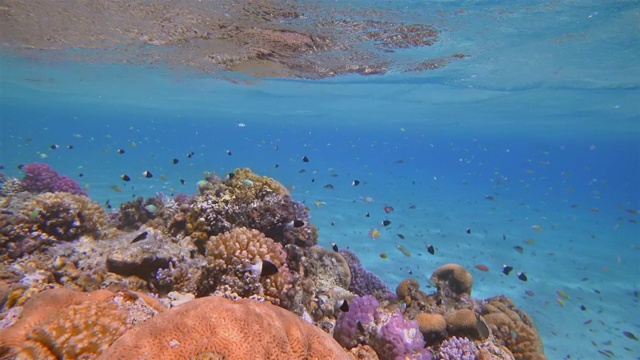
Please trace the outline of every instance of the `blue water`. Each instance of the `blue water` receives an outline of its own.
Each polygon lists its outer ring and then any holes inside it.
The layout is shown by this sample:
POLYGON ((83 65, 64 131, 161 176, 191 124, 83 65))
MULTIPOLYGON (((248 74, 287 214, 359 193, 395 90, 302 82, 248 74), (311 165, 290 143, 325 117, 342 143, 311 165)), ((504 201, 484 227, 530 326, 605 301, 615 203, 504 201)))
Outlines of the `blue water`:
POLYGON ((474 270, 474 296, 481 298, 505 293, 533 317, 544 341, 548 359, 592 359, 605 357, 597 351, 611 349, 619 359, 640 358, 640 343, 622 335, 627 330, 640 335, 640 224, 640 23, 640 3, 631 1, 601 3, 597 1, 531 2, 526 5, 496 2, 405 2, 371 3, 405 10, 407 18, 433 22, 445 30, 441 37, 448 40, 430 48, 400 52, 394 61, 448 53, 452 49, 473 55, 440 69, 416 73, 391 72, 385 75, 364 77, 353 75, 324 80, 248 79, 239 83, 216 79, 193 70, 172 67, 65 61, 63 55, 25 59, 6 51, 0 59, 0 160, 6 175, 20 177, 18 165, 36 161, 47 162, 59 172, 76 178, 96 201, 116 205, 137 196, 194 191, 205 170, 224 174, 238 167, 250 167, 254 172, 274 178, 292 188, 292 197, 307 204, 324 246, 334 242, 357 251, 366 265, 393 287, 402 279, 413 275, 425 285, 432 271, 441 264, 454 261, 474 270), (529 275, 526 283, 503 275, 499 269, 505 263, 529 275), (371 240, 366 233, 374 227, 382 231, 381 239, 371 240), (558 305, 556 290, 563 290, 572 298, 558 305), (402 243, 412 254, 408 258, 394 247, 402 243), (426 253, 425 242, 437 247, 434 257, 426 253), (489 266, 490 272, 476 271, 477 263, 489 266), (129 174, 133 181, 123 184, 119 175, 129 174), (383 206, 393 206, 396 211, 385 215, 383 206), (149 180, 141 175, 146 169, 155 175, 149 180), (388 218, 393 224, 384 228, 379 222, 388 218), (363 203, 361 197, 373 197, 374 203, 363 203), (522 255, 512 248, 518 244, 524 248, 522 255))

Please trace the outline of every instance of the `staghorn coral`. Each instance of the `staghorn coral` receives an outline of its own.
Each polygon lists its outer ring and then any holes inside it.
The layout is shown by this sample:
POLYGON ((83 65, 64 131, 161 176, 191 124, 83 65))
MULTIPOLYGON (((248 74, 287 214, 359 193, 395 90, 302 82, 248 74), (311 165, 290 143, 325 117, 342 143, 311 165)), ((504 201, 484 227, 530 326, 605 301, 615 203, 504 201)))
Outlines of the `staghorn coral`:
POLYGON ((62 288, 46 291, 34 297, 25 304, 18 321, 10 327, 0 330, 0 356, 13 356, 23 359, 64 359, 93 358, 101 353, 128 329, 145 321, 163 311, 165 307, 156 300, 147 296, 130 292, 113 293, 107 290, 100 290, 90 293, 84 293, 62 288))
POLYGON ((206 245, 206 255, 209 266, 206 270, 198 291, 200 296, 212 293, 218 288, 225 285, 231 288, 240 296, 245 298, 256 295, 264 298, 276 304, 287 304, 289 292, 298 277, 287 267, 287 256, 283 249, 282 245, 267 237, 257 230, 244 228, 236 228, 228 232, 210 238, 206 245), (245 270, 247 264, 254 264, 267 259, 278 267, 278 273, 270 276, 256 276, 245 270))
POLYGON ((541 340, 531 318, 527 314, 521 310, 516 308, 512 301, 504 296, 498 296, 493 298, 487 299, 482 308, 482 315, 490 329, 493 335, 500 343, 512 352, 515 360, 542 360, 546 359, 541 340))
POLYGON ((41 163, 32 163, 24 165, 22 169, 25 173, 25 175, 21 181, 21 184, 24 189, 30 192, 36 193, 53 192, 65 192, 77 195, 87 195, 76 181, 66 176, 61 176, 47 164, 41 163))
POLYGON ((438 289, 438 291, 445 293, 449 291, 456 295, 464 295, 462 294, 470 295, 473 284, 473 279, 470 273, 460 265, 451 263, 443 265, 436 269, 431 276, 431 280, 438 289))
POLYGON ((349 359, 348 354, 327 334, 292 313, 271 304, 248 299, 234 301, 219 297, 206 297, 191 301, 167 311, 129 331, 115 342, 99 359, 159 358, 186 359, 309 359, 349 359))
POLYGON ((6 255, 12 258, 17 258, 26 253, 30 253, 44 246, 49 246, 59 241, 69 241, 74 240, 81 236, 88 236, 99 240, 104 234, 107 227, 107 215, 102 207, 85 196, 61 192, 59 193, 44 193, 36 195, 22 194, 15 199, 7 209, 0 214, 0 250, 0 255, 6 255))

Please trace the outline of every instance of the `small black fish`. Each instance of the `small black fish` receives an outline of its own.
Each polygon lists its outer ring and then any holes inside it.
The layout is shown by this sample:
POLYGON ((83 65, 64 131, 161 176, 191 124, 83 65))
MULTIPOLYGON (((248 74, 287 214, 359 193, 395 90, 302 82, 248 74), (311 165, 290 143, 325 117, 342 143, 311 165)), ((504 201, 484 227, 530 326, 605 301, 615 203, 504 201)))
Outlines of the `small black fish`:
POLYGON ((0 170, 6 169, 4 168, 6 167, 2 164, 0 164, 0 170))
POLYGON ((131 180, 129 176, 125 174, 123 174, 120 176, 122 180, 127 182, 131 180))
POLYGON ((525 273, 523 272, 518 272, 517 275, 518 279, 522 281, 527 281, 528 279, 525 273))
POLYGON ((324 186, 325 189, 329 189, 330 190, 334 189, 334 185, 330 184, 328 184, 324 186))
POLYGON ((303 155, 302 161, 305 162, 309 162, 309 158, 305 155, 304 157, 303 155))
POLYGON ((180 183, 183 185, 185 185, 186 181, 184 179, 180 179, 180 183))
POLYGON ((504 234, 503 233, 502 238, 503 241, 506 240, 506 235, 504 234))
POLYGON ((524 248, 521 246, 517 245, 512 248, 517 252, 521 254, 524 252, 524 248))
POLYGON ((303 169, 299 170, 299 173, 301 174, 306 172, 306 169, 303 169))
POLYGON ((110 203, 110 202, 109 198, 105 203, 105 206, 109 209, 113 208, 112 207, 110 203))
POLYGON ((432 255, 436 254, 435 253, 435 250, 433 246, 434 245, 429 244, 427 247, 427 251, 432 255))
POLYGON ((357 320, 356 327, 358 331, 363 333, 365 332, 365 328, 364 327, 360 321, 358 321, 357 320))
POLYGON ((409 275, 413 275, 413 274, 412 270, 409 270, 408 273, 409 275))
POLYGON ((360 181, 358 180, 353 180, 352 182, 352 186, 358 186, 360 183, 360 181))
POLYGON ((17 164, 17 169, 20 170, 22 170, 24 166, 23 164, 19 164, 18 166, 17 164))
POLYGON ((293 227, 297 228, 301 227, 305 225, 305 222, 301 220, 296 219, 295 221, 294 219, 292 223, 293 227))
POLYGON ((260 275, 263 276, 270 276, 275 274, 279 271, 276 265, 271 262, 267 260, 263 260, 262 263, 262 270, 260 275))
POLYGON ((82 177, 85 175, 83 173, 79 173, 78 176, 78 177, 82 177))
POLYGON ((275 164, 274 167, 277 168, 279 167, 279 164, 275 164))
POLYGON ((315 178, 312 178, 311 182, 314 183, 315 182, 315 178))
POLYGON ((196 153, 192 151, 186 154, 187 158, 192 158, 195 154, 196 153))
POLYGON ((348 312, 349 310, 349 305, 346 299, 345 298, 339 308, 342 312, 348 312))
POLYGON ((231 150, 226 150, 226 154, 230 156, 232 155, 232 154, 231 150))
POLYGON ((580 309, 583 311, 586 311, 587 309, 585 305, 580 305, 580 309))
POLYGON ((335 252, 339 252, 339 248, 338 248, 337 244, 332 242, 331 244, 332 246, 333 251, 335 252))
POLYGON ((399 234, 398 232, 397 236, 401 239, 405 239, 405 236, 403 234, 399 234))
POLYGON ((502 271, 505 275, 509 275, 510 273, 513 269, 513 267, 505 264, 504 263, 502 267, 502 271))
POLYGON ((122 154, 126 153, 125 152, 125 150, 123 149, 119 149, 118 148, 117 153, 122 154))
POLYGON ((141 174, 145 177, 148 178, 152 178, 153 176, 153 175, 150 171, 146 170, 148 171, 145 171, 141 174))
POLYGON ((639 339, 632 333, 628 331, 623 331, 623 333, 627 338, 637 341, 639 341, 640 339, 639 339))
POLYGON ((334 226, 335 225, 335 221, 332 221, 331 224, 331 226, 334 226))
POLYGON ((471 234, 471 229, 470 228, 466 228, 466 232, 467 234, 471 234))
POLYGON ((370 213, 368 212, 366 212, 365 215, 366 217, 370 217, 370 213))
POLYGON ((55 150, 59 148, 59 145, 55 144, 52 145, 51 144, 49 148, 52 150, 55 150))
POLYGON ((381 224, 386 227, 387 226, 391 224, 391 221, 387 219, 386 219, 382 221, 381 224))
POLYGON ((232 180, 235 176, 235 173, 229 172, 231 173, 227 173, 228 180, 232 180))
POLYGON ((131 242, 131 243, 135 243, 143 240, 147 238, 148 233, 149 232, 145 231, 135 237, 131 242))
POLYGON ((74 146, 72 145, 67 145, 67 147, 65 148, 69 149, 69 150, 74 148, 74 146))
POLYGON ((179 163, 179 159, 175 158, 172 159, 172 164, 177 164, 179 163))

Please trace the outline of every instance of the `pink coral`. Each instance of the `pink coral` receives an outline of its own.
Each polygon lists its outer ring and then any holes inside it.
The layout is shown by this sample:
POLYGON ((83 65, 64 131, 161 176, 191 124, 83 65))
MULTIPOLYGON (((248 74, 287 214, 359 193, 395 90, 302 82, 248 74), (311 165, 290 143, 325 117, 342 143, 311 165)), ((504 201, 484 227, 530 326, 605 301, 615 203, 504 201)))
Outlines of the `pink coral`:
POLYGON ((37 193, 46 192, 66 192, 78 195, 87 195, 76 181, 69 177, 60 175, 47 164, 41 163, 31 163, 23 166, 23 170, 25 175, 21 181, 23 188, 28 191, 37 193))

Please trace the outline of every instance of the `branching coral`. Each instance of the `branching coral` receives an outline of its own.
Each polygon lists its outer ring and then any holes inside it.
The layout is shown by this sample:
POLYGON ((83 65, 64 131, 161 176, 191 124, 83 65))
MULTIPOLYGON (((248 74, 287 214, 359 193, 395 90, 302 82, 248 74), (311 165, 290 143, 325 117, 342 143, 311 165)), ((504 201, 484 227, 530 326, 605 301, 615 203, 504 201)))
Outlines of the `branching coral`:
POLYGON ((347 360, 350 356, 330 336, 292 313, 271 304, 248 299, 234 301, 219 297, 206 297, 190 301, 167 311, 129 331, 114 343, 99 359, 150 358, 211 359, 326 359, 347 360))
POLYGON ((286 255, 281 244, 277 243, 260 232, 256 230, 244 228, 236 228, 228 232, 210 238, 206 246, 206 254, 210 267, 206 271, 199 288, 199 295, 206 295, 212 293, 221 287, 227 286, 240 296, 245 298, 258 295, 276 304, 286 303, 289 295, 288 293, 298 277, 288 269, 286 255), (268 276, 255 275, 246 270, 247 265, 255 264, 265 260, 275 264, 278 269, 278 273, 268 276))
POLYGON ((0 331, 0 356, 13 356, 24 359, 67 359, 92 358, 100 354, 128 329, 154 316, 164 310, 163 306, 156 300, 143 295, 129 292, 115 293, 105 290, 101 290, 90 293, 84 293, 62 288, 45 291, 26 303, 19 320, 10 327, 0 331))
POLYGON ((339 252, 347 262, 350 270, 352 279, 349 288, 350 291, 357 295, 363 296, 366 295, 374 295, 380 300, 393 298, 395 297, 387 285, 376 275, 364 268, 355 253, 347 249, 340 249, 339 252))
POLYGON ((74 240, 81 236, 89 236, 97 239, 102 237, 107 226, 107 217, 103 207, 84 196, 61 192, 59 193, 44 193, 33 196, 27 196, 16 201, 11 209, 0 213, 0 222, 3 226, 0 231, 0 248, 3 249, 0 255, 4 252, 14 258, 34 251, 43 246, 51 245, 57 241, 69 241, 74 240))
POLYGON ((21 181, 23 188, 28 191, 36 193, 51 192, 65 192, 78 195, 87 195, 76 181, 66 176, 62 176, 60 175, 48 165, 43 163, 31 163, 24 165, 23 170, 26 174, 21 181))

